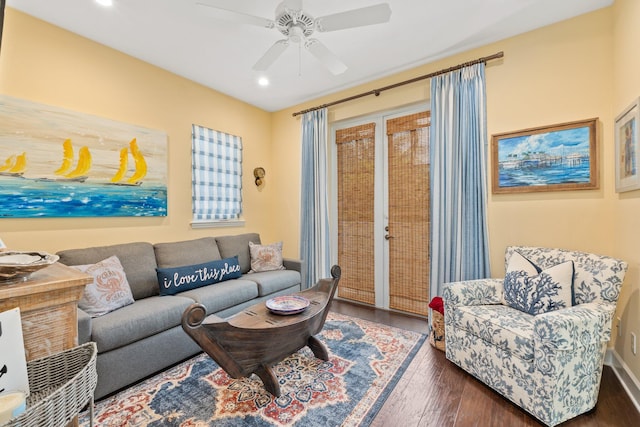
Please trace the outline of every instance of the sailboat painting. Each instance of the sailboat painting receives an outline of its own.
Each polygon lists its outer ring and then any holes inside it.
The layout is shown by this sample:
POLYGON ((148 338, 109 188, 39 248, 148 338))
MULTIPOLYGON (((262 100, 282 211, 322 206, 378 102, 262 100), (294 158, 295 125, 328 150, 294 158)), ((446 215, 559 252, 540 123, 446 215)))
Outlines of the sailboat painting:
POLYGON ((167 216, 167 135, 162 131, 156 130, 20 99, 0 95, 0 218, 127 216, 167 216))
POLYGON ((0 167, 0 176, 6 176, 21 177, 26 169, 26 153, 23 153, 19 155, 12 155, 7 158, 4 165, 0 167))

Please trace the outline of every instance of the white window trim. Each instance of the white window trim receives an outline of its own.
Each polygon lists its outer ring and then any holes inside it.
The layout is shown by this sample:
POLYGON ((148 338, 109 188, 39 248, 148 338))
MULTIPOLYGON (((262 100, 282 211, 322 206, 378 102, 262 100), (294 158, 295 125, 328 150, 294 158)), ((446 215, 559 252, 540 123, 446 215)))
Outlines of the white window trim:
POLYGON ((217 228, 240 227, 245 227, 245 219, 235 219, 233 220, 213 220, 191 221, 190 225, 192 229, 217 228))

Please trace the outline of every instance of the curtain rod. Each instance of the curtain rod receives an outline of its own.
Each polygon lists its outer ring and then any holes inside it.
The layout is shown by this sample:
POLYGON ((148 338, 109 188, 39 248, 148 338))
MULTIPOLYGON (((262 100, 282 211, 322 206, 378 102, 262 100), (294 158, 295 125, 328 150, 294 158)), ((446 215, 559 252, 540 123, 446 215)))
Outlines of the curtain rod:
POLYGON ((370 95, 379 96, 381 92, 387 90, 430 78, 466 67, 480 63, 485 63, 490 60, 502 58, 505 54, 501 51, 489 56, 483 57, 470 61, 451 67, 434 72, 397 83, 380 88, 341 99, 307 109, 296 112, 291 115, 294 117, 303 114, 349 101, 370 95))

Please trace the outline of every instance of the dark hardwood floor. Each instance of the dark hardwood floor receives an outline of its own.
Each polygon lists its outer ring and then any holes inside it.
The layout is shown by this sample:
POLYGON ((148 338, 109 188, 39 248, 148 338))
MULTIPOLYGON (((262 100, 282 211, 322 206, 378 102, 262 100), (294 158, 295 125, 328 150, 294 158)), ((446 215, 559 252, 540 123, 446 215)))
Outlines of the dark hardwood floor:
MULTIPOLYGON (((424 427, 430 426, 445 427, 496 427, 543 426, 536 419, 447 360, 444 353, 425 342, 385 403, 374 420, 371 426, 424 427)), ((561 427, 613 427, 640 426, 640 415, 611 368, 605 365, 602 379, 598 403, 594 410, 563 423, 561 427)), ((425 319, 354 304, 335 299, 332 306, 332 311, 426 334, 430 327, 425 319)))

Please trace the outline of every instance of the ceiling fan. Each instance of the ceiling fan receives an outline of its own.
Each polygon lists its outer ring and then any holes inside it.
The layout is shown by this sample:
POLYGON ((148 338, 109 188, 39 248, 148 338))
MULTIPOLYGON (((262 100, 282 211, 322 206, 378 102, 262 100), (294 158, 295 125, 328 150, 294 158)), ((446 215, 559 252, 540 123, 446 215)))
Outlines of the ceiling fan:
POLYGON ((302 0, 284 0, 277 6, 273 20, 218 7, 206 2, 196 2, 207 14, 215 18, 238 23, 260 26, 270 29, 274 28, 287 38, 276 41, 254 65, 253 69, 257 71, 266 71, 292 43, 297 44, 307 50, 317 59, 332 73, 336 75, 343 73, 348 67, 323 44, 318 39, 309 37, 315 32, 327 32, 388 22, 391 14, 391 10, 387 2, 314 18, 303 10, 302 0))

